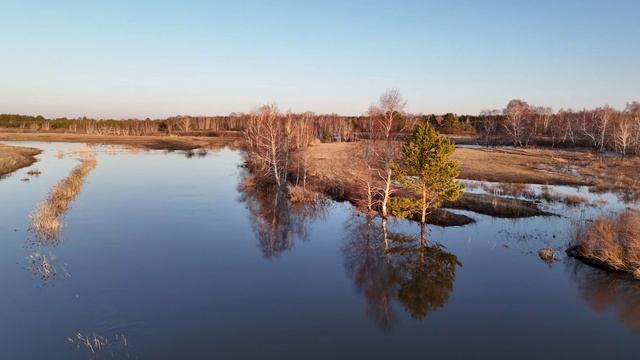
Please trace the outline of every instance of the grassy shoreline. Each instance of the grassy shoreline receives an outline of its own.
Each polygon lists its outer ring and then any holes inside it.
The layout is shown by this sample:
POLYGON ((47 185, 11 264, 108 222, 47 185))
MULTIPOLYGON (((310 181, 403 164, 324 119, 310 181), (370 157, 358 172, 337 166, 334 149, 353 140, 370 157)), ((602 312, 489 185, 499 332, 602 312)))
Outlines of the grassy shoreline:
POLYGON ((31 165, 38 160, 34 157, 42 152, 41 150, 27 147, 9 146, 0 144, 0 178, 5 176, 17 170, 31 165))
POLYGON ((207 137, 201 136, 169 136, 165 135, 147 136, 103 135, 78 134, 49 132, 45 133, 21 132, 0 132, 0 141, 32 141, 55 142, 89 143, 98 144, 109 144, 128 145, 145 149, 164 150, 191 150, 203 147, 222 147, 226 145, 233 145, 238 143, 242 140, 236 136, 207 137))

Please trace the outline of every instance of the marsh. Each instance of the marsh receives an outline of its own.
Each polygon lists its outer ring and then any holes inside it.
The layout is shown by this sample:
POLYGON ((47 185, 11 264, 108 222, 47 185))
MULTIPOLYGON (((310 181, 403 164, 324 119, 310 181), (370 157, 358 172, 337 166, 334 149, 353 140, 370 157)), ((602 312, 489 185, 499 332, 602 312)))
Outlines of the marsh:
MULTIPOLYGON (((510 220, 457 209, 451 212, 474 217, 476 223, 455 227, 427 226, 425 247, 421 245, 419 224, 406 220, 391 220, 383 227, 379 219, 369 219, 347 203, 325 199, 303 204, 291 204, 288 198, 266 188, 240 186, 247 175, 242 151, 226 148, 203 151, 192 157, 183 151, 130 151, 127 147, 91 145, 97 162, 60 218, 61 225, 57 241, 40 241, 33 231, 30 216, 58 182, 62 181, 80 164, 79 151, 86 145, 69 143, 15 142, 6 144, 42 149, 35 165, 42 173, 28 182, 19 181, 32 167, 25 167, 0 181, 0 262, 0 346, 4 357, 12 359, 160 358, 364 358, 445 357, 528 358, 580 356, 585 359, 636 356, 640 301, 633 280, 584 265, 562 254, 577 224, 636 205, 607 192, 592 193, 584 186, 551 186, 554 192, 585 197, 585 204, 569 206, 561 202, 542 203, 543 210, 562 216, 535 216, 510 220), (548 264, 538 259, 537 251, 545 246, 556 250, 560 258, 548 264)), ((483 194, 481 187, 468 193, 483 194)), ((545 189, 533 186, 537 194, 545 189)))

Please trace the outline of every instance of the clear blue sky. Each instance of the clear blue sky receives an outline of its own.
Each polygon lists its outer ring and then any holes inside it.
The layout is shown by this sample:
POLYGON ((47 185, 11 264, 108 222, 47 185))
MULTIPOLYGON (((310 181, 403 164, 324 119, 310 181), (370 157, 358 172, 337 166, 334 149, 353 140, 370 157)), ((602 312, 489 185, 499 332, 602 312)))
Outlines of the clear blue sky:
POLYGON ((218 1, 56 1, 0 0, 0 113, 42 114, 46 116, 157 117, 180 114, 227 114, 234 111, 249 111, 254 105, 274 101, 283 110, 360 114, 387 88, 398 88, 407 99, 411 112, 437 112, 478 113, 481 109, 502 108, 511 98, 520 98, 537 105, 579 108, 608 104, 621 109, 627 101, 640 100, 640 1, 568 1, 218 1))

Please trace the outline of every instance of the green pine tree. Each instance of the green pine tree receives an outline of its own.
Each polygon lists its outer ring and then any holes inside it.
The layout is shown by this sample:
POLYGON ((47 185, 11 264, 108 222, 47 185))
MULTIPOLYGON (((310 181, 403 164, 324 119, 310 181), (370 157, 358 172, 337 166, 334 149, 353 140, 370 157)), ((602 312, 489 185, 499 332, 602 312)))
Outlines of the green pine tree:
POLYGON ((397 203, 402 204, 406 211, 419 212, 421 225, 425 225, 429 209, 439 207, 443 201, 454 201, 463 193, 463 187, 456 179, 459 174, 458 163, 450 158, 456 147, 447 138, 439 134, 427 124, 420 124, 415 127, 410 138, 402 147, 402 165, 394 167, 396 180, 400 182, 404 188, 412 193, 410 197, 398 199, 397 203))

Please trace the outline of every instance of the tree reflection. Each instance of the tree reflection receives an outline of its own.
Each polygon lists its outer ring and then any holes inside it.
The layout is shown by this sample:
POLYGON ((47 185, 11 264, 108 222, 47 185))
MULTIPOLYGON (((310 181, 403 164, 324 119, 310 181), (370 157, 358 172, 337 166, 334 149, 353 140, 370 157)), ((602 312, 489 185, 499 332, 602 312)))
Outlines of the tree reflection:
POLYGON ((249 215, 252 228, 265 258, 277 257, 282 253, 293 248, 297 240, 307 241, 309 237, 308 225, 310 221, 324 216, 326 212, 326 201, 322 199, 307 203, 291 204, 286 192, 276 186, 272 186, 268 184, 248 183, 248 178, 244 178, 239 188, 241 194, 240 201, 245 202, 249 215))
POLYGON ((413 319, 422 319, 430 313, 444 306, 447 302, 452 291, 457 267, 461 265, 456 256, 445 251, 439 245, 427 245, 423 230, 420 237, 389 231, 385 220, 379 222, 363 217, 353 217, 347 225, 347 237, 342 250, 347 272, 354 283, 357 292, 367 299, 367 314, 383 329, 390 329, 395 321, 392 305, 393 300, 397 301, 413 319))
POLYGON ((585 264, 575 259, 569 259, 568 265, 581 297, 588 306, 594 311, 599 313, 612 310, 625 325, 630 328, 636 330, 640 330, 640 283, 625 274, 608 272, 585 264))

